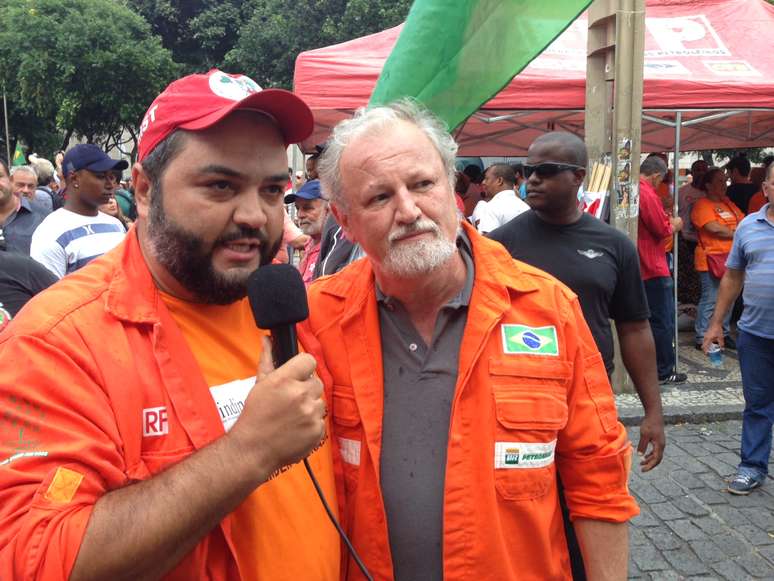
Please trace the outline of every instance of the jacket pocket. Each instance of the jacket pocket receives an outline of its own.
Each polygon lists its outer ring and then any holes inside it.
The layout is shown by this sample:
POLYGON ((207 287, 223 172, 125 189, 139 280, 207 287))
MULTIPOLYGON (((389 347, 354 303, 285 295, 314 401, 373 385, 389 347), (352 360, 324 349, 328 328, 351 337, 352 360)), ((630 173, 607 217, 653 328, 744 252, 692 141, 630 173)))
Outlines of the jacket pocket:
POLYGON ((532 365, 506 367, 491 361, 490 368, 495 415, 494 438, 494 479, 497 492, 504 499, 511 501, 527 500, 542 497, 555 485, 555 451, 558 433, 566 425, 568 418, 568 407, 566 401, 566 383, 572 375, 572 364, 554 361, 542 372, 532 365))
POLYGON ((352 388, 348 386, 334 385, 332 392, 332 405, 331 413, 335 444, 341 458, 344 472, 346 487, 348 491, 354 490, 361 462, 363 432, 359 413, 352 388))

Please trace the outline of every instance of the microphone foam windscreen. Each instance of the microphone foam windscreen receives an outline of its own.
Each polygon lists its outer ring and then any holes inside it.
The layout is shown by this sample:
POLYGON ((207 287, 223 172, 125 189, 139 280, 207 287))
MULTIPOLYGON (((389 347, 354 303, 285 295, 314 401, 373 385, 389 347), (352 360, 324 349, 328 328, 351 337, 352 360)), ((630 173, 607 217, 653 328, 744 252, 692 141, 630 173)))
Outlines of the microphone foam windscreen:
POLYGON ((297 269, 288 264, 271 264, 260 267, 248 277, 247 288, 248 296, 256 324, 259 328, 268 329, 295 324, 309 317, 306 289, 300 274, 297 269))

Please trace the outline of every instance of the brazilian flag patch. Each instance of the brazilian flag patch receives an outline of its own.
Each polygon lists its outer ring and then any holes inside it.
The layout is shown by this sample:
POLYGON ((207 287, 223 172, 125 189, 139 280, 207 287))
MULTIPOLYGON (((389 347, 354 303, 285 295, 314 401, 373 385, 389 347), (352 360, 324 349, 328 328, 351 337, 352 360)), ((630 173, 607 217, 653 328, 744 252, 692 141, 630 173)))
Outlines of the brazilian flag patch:
POLYGON ((555 326, 534 327, 517 324, 501 324, 504 354, 516 354, 558 356, 559 352, 556 330, 555 326))

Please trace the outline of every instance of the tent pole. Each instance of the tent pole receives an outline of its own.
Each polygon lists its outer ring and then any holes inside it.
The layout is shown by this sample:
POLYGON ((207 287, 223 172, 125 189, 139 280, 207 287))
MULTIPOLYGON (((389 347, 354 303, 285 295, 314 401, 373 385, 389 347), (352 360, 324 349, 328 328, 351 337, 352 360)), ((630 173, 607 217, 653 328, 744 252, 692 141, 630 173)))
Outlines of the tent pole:
POLYGON ((3 86, 3 102, 4 116, 5 132, 6 150, 8 167, 10 168, 12 161, 11 159, 10 148, 9 123, 8 122, 7 100, 6 95, 5 86, 3 86))
MULTIPOLYGON (((679 177, 680 155, 680 147, 682 120, 682 112, 677 110, 675 118, 675 134, 673 184, 673 217, 677 217, 679 210, 679 177)), ((678 317, 678 234, 676 231, 673 235, 673 266, 674 282, 673 287, 675 308, 674 313, 675 322, 674 327, 675 372, 679 370, 679 340, 678 317)))

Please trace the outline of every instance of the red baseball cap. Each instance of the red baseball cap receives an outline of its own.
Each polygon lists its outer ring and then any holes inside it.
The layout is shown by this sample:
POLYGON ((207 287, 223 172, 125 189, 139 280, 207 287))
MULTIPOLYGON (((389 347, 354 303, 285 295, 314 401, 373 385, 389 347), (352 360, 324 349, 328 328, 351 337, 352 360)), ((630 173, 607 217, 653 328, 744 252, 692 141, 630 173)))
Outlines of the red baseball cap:
POLYGON ((263 89, 254 81, 247 76, 229 74, 212 68, 207 74, 193 74, 174 81, 155 99, 144 116, 140 129, 138 161, 142 161, 159 143, 176 129, 182 129, 195 131, 205 129, 217 123, 234 110, 254 110, 265 114, 274 119, 283 135, 286 144, 299 143, 311 135, 314 122, 311 110, 300 98, 291 92, 281 89, 263 89))

